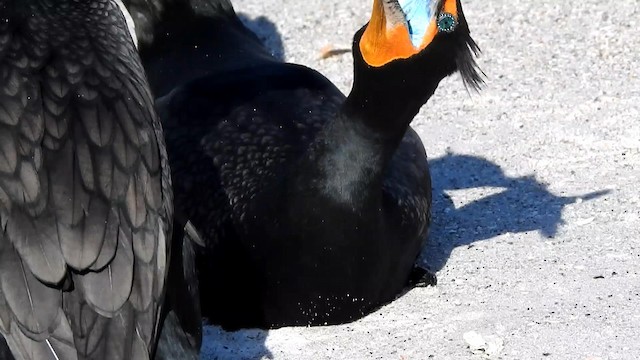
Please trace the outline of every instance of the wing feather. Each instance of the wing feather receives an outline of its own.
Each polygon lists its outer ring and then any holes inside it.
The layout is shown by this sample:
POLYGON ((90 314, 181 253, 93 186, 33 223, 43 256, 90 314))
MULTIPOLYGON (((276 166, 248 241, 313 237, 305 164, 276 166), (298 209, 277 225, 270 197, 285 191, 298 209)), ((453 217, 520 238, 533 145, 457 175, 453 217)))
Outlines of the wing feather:
POLYGON ((74 334, 75 346, 79 353, 86 354, 86 359, 107 359, 111 360, 148 359, 148 352, 139 347, 147 345, 138 334, 135 327, 141 322, 130 304, 125 304, 119 312, 112 319, 101 316, 94 311, 90 305, 85 302, 80 293, 75 293, 68 296, 65 300, 66 313, 79 314, 75 317, 70 317, 70 321, 74 334))
POLYGON ((105 237, 106 229, 108 222, 104 220, 109 216, 110 208, 106 205, 102 199, 92 198, 83 214, 82 220, 75 224, 58 223, 58 228, 61 248, 65 259, 68 265, 77 270, 81 271, 88 268, 95 263, 102 249, 105 237))
POLYGON ((26 264, 30 271, 35 276, 42 281, 48 284, 56 284, 61 281, 66 272, 65 262, 57 238, 57 232, 55 220, 52 215, 43 218, 35 219, 24 212, 14 208, 11 216, 8 220, 6 230, 6 234, 13 244, 22 261, 26 264))
POLYGON ((137 261, 134 265, 134 278, 130 299, 130 301, 134 309, 138 311, 146 311, 153 302, 154 297, 152 296, 154 281, 154 263, 145 263, 141 261, 137 261))
POLYGON ((167 269, 168 245, 166 235, 171 228, 172 211, 169 175, 161 130, 154 111, 152 97, 120 10, 111 0, 72 1, 0 0, 0 162, 0 335, 4 337, 17 359, 147 360, 155 347, 167 269))
POLYGON ((78 139, 76 143, 76 158, 78 170, 82 179, 82 183, 87 191, 95 191, 95 178, 94 173, 95 169, 90 147, 84 139, 78 139))
MULTIPOLYGON (((30 91, 29 94, 30 99, 26 109, 19 121, 20 133, 29 141, 35 143, 40 141, 42 136, 44 133, 44 118, 42 112, 42 103, 39 92, 35 91, 30 91)), ((31 84, 29 85, 33 86, 35 85, 31 84)))
POLYGON ((65 225, 76 225, 84 218, 84 214, 89 204, 91 194, 86 191, 81 185, 79 177, 77 166, 74 162, 73 145, 71 142, 67 142, 65 146, 54 154, 49 154, 46 159, 48 166, 49 179, 46 181, 51 185, 52 193, 50 199, 58 221, 65 225))
MULTIPOLYGON (((25 109, 23 103, 20 98, 17 98, 10 95, 13 91, 9 90, 5 92, 5 97, 0 105, 0 121, 6 125, 15 126, 19 121, 25 109)), ((13 85, 11 81, 4 80, 7 85, 13 85)))
POLYGON ((144 179, 136 174, 130 181, 126 196, 126 207, 128 218, 135 229, 139 228, 144 222, 146 220, 147 210, 146 206, 143 182, 144 179))
MULTIPOLYGON (((135 122, 131 121, 122 121, 122 131, 124 135, 126 135, 127 139, 136 146, 139 146, 142 142, 139 131, 136 131, 135 122)), ((122 101, 117 101, 114 105, 114 109, 120 119, 127 119, 134 118, 139 115, 139 110, 134 112, 122 101)))
POLYGON ((82 287, 86 299, 95 311, 105 317, 113 317, 115 313, 122 309, 123 306, 130 296, 132 287, 133 275, 133 267, 134 263, 132 245, 131 229, 121 229, 118 235, 118 245, 116 251, 116 255, 106 268, 98 272, 89 272, 83 275, 75 277, 78 285, 82 287))
POLYGON ((119 224, 120 224, 119 216, 116 209, 111 208, 105 222, 105 228, 104 241, 99 254, 95 262, 89 269, 92 271, 100 271, 106 267, 113 259, 116 254, 116 250, 118 245, 118 233, 120 230, 119 224))
POLYGON ((74 343, 73 334, 69 324, 63 311, 59 308, 54 326, 55 329, 45 341, 36 341, 26 335, 20 331, 12 331, 8 342, 18 349, 20 354, 29 356, 25 358, 19 356, 18 360, 22 359, 55 360, 77 360, 78 358, 74 343))
POLYGON ((152 216, 147 218, 143 226, 133 233, 133 250, 137 260, 147 264, 152 262, 157 251, 156 246, 156 241, 157 235, 154 230, 158 225, 154 223, 152 216))
POLYGON ((118 166, 125 169, 130 169, 136 164, 139 157, 138 148, 124 137, 122 129, 118 126, 114 134, 114 144, 113 148, 114 156, 118 166))
POLYGON ((2 253, 0 267, 0 284, 4 297, 9 308, 18 320, 18 325, 31 334, 38 336, 46 333, 52 326, 57 317, 61 301, 61 291, 47 286, 36 279, 33 274, 24 263, 17 252, 8 244, 4 244, 2 253))
POLYGON ((15 172, 18 161, 17 147, 14 138, 15 137, 3 128, 0 132, 0 172, 4 173, 11 174, 15 172))
POLYGON ((91 103, 85 105, 80 102, 78 103, 82 104, 78 106, 79 118, 81 119, 89 139, 96 145, 101 147, 110 143, 113 132, 113 128, 115 125, 113 114, 102 101, 98 101, 97 104, 91 103))

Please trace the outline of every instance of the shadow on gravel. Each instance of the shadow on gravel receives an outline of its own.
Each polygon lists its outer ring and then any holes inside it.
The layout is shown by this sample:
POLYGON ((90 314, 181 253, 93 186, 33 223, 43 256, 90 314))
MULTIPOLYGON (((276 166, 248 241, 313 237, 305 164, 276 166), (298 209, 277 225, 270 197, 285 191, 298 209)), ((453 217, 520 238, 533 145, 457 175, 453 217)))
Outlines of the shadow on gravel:
POLYGON ((468 245, 506 233, 538 231, 545 237, 553 238, 562 222, 562 211, 565 206, 579 200, 590 200, 606 194, 608 190, 590 193, 582 196, 564 197, 555 195, 548 191, 545 185, 528 176, 516 178, 507 177, 499 166, 483 158, 450 153, 444 156, 429 161, 433 185, 433 195, 432 224, 429 237, 429 242, 422 254, 421 260, 431 271, 439 271, 446 263, 453 249, 459 246, 468 245), (448 192, 462 190, 475 191, 477 200, 456 207, 448 192))
POLYGON ((258 36, 267 49, 271 50, 271 55, 283 62, 285 58, 285 51, 281 36, 275 24, 264 16, 259 16, 255 18, 251 18, 244 14, 238 12, 238 16, 246 27, 258 36))
POLYGON ((268 330, 252 329, 241 330, 233 332, 227 332, 216 326, 206 326, 203 333, 204 337, 201 354, 201 360, 225 360, 248 359, 272 359, 273 357, 271 353, 265 344, 266 339, 268 334, 268 330))

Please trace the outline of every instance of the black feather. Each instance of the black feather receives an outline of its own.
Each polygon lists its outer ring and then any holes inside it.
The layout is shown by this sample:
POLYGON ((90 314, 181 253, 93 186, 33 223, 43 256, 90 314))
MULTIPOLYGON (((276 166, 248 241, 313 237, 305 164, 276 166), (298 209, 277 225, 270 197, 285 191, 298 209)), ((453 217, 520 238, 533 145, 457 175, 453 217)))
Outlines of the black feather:
POLYGON ((164 323, 155 358, 157 360, 188 359, 199 360, 199 352, 202 341, 202 319, 199 301, 194 302, 193 299, 199 299, 199 287, 195 261, 195 242, 192 237, 193 231, 184 229, 186 226, 174 226, 174 233, 172 237, 172 252, 171 259, 173 271, 170 272, 167 287, 167 295, 166 304, 163 315, 164 323), (193 306, 184 306, 188 304, 193 304, 193 306))
POLYGON ((455 0, 458 1, 457 7, 459 14, 459 21, 461 28, 457 32, 456 66, 467 89, 471 89, 475 91, 480 91, 484 83, 485 75, 479 67, 476 61, 476 57, 480 56, 481 50, 470 34, 469 26, 464 15, 460 2, 460 0, 455 0))

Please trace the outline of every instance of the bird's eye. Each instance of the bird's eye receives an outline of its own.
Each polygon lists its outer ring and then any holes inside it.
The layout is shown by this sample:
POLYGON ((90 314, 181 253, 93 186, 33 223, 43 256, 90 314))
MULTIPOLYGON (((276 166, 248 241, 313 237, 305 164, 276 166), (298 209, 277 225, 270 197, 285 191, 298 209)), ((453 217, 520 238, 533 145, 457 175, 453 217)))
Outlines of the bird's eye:
POLYGON ((441 32, 450 33, 454 31, 457 25, 457 22, 455 18, 452 14, 448 13, 441 13, 438 17, 437 23, 438 31, 441 32))

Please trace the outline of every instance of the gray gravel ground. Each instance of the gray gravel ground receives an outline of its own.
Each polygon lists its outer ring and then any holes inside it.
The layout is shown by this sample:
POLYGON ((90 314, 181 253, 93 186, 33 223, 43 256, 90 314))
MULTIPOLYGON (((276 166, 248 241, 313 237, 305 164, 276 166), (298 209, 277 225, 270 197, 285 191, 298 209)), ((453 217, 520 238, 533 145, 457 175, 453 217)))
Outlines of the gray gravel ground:
MULTIPOLYGON (((462 1, 473 35, 483 50, 479 63, 487 75, 486 88, 479 94, 467 94, 458 75, 444 81, 413 124, 425 143, 433 171, 435 198, 431 244, 424 252, 425 260, 438 271, 439 283, 435 288, 416 289, 362 320, 341 326, 306 328, 286 328, 268 332, 255 330, 227 333, 209 326, 203 351, 205 359, 479 359, 487 356, 496 359, 640 359, 640 346, 640 66, 640 2, 636 0, 602 1, 512 0, 462 1)), ((235 7, 278 56, 319 70, 346 92, 353 78, 350 53, 323 60, 319 59, 323 47, 350 48, 352 35, 369 17, 371 0, 235 0, 235 7)))

